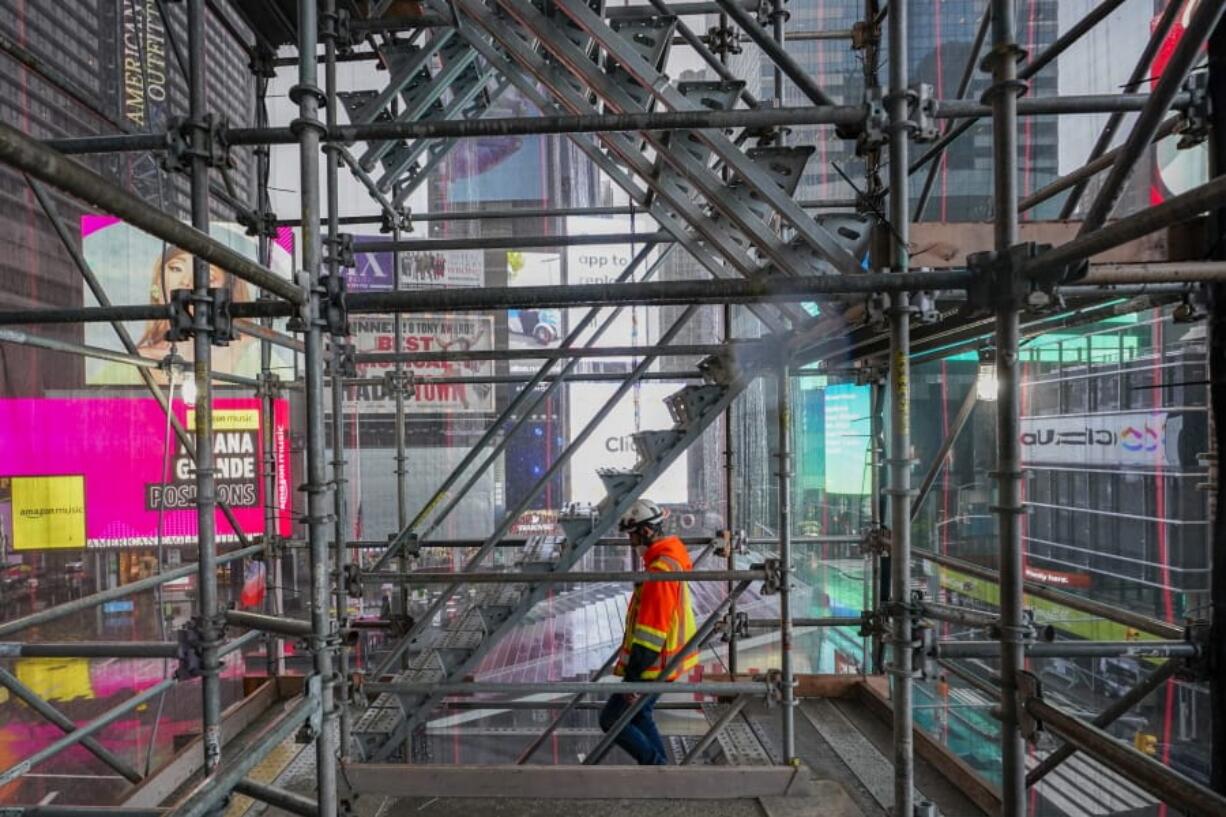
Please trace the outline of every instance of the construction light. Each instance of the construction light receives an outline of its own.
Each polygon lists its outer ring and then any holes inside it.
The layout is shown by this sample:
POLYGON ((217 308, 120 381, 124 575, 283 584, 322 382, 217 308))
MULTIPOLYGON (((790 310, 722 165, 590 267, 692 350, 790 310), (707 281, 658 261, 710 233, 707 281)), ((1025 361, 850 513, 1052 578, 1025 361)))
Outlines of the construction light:
POLYGON ((998 397, 999 382, 997 376, 995 363, 981 361, 979 368, 976 386, 977 398, 982 401, 996 401, 998 397))

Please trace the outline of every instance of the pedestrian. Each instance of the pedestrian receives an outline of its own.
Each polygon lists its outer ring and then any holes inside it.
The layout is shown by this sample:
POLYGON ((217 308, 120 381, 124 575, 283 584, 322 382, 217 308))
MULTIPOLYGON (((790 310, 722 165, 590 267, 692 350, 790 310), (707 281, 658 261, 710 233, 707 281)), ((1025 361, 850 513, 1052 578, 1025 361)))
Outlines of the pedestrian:
MULTIPOLYGON (((698 663, 697 652, 691 652, 665 677, 661 677, 665 669, 697 631, 688 586, 685 581, 653 581, 637 583, 628 607, 623 642, 614 672, 626 682, 653 681, 672 681, 698 663)), ((632 545, 648 573, 689 571, 694 568, 688 552, 679 537, 662 535, 665 512, 648 499, 638 499, 619 520, 619 529, 628 534, 632 545)), ((641 765, 668 765, 668 759, 664 743, 653 720, 654 703, 658 695, 649 695, 645 705, 617 736, 616 743, 641 765)), ((616 694, 610 697, 599 718, 601 729, 607 732, 639 697, 634 694, 616 694)))

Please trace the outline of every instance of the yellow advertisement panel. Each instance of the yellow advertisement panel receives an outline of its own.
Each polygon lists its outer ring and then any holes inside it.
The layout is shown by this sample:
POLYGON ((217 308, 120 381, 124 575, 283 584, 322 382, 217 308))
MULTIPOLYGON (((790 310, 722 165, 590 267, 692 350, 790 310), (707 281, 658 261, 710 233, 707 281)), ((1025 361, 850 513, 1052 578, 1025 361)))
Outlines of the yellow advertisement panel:
POLYGON ((11 485, 13 550, 69 549, 84 548, 86 539, 84 483, 83 475, 66 476, 34 476, 12 477, 11 485))
MULTIPOLYGON (((213 421, 214 431, 225 431, 258 430, 260 417, 258 409, 215 409, 213 413, 213 421)), ((196 417, 195 408, 188 408, 186 419, 186 428, 195 429, 196 417)))

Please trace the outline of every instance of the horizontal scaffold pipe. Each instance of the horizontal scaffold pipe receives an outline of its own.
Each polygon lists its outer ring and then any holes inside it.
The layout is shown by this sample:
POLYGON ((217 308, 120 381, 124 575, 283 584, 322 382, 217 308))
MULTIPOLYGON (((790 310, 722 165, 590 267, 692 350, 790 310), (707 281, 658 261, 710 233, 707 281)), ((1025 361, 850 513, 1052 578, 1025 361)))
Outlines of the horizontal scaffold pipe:
POLYGON ((397 682, 364 684, 364 690, 373 695, 388 693, 406 695, 435 694, 459 695, 464 694, 494 694, 521 695, 545 693, 556 694, 665 694, 669 693, 690 694, 706 694, 722 696, 743 694, 752 695, 768 695, 772 686, 765 681, 735 682, 677 682, 572 682, 516 683, 465 682, 445 683, 413 683, 397 682))
MULTIPOLYGON (((474 375, 470 376, 414 376, 414 385, 436 384, 445 385, 522 385, 531 381, 532 377, 528 375, 474 375)), ((593 373, 569 374, 563 379, 569 382, 620 382, 626 379, 627 373, 617 372, 597 372, 593 373)), ((703 375, 697 372, 648 372, 643 374, 642 380, 675 382, 702 379, 703 375)), ((386 384, 386 379, 379 377, 345 378, 345 386, 380 386, 386 384)), ((556 375, 547 375, 539 383, 551 383, 560 378, 556 375)), ((382 542, 381 546, 386 547, 388 542, 382 542)))
POLYGON ((525 249, 655 243, 666 244, 674 242, 672 235, 665 232, 631 233, 610 234, 545 235, 438 239, 378 240, 363 242, 355 248, 363 253, 388 252, 426 252, 448 250, 510 249, 525 249))
POLYGON ((266 291, 295 304, 305 303, 306 295, 299 286, 211 237, 136 196, 90 169, 62 155, 6 124, 0 122, 0 162, 72 195, 83 202, 120 218, 150 234, 205 260, 266 291))
MULTIPOLYGON (((102 591, 8 621, 0 623, 0 637, 6 637, 33 626, 44 624, 113 600, 124 598, 175 580, 195 575, 198 569, 195 563, 164 571, 158 574, 117 587, 102 591)), ((218 563, 223 564, 265 552, 263 545, 256 545, 219 555, 218 563)))
POLYGON ((511 361, 544 359, 630 357, 649 355, 658 356, 704 356, 726 352, 734 353, 738 347, 761 346, 760 341, 727 345, 711 344, 687 344, 661 347, 641 346, 540 348, 536 349, 492 349, 446 350, 422 352, 376 352, 356 353, 355 360, 356 364, 370 363, 444 361, 511 361))
POLYGON ((743 570, 658 572, 613 571, 607 572, 592 571, 536 572, 527 571, 507 572, 428 572, 418 573, 374 572, 361 574, 363 578, 374 582, 418 585, 437 584, 493 584, 588 583, 622 582, 629 583, 681 581, 755 581, 767 578, 767 571, 760 569, 743 570))
MULTIPOLYGON (((1149 641, 1145 640, 1114 642, 1082 641, 1064 641, 1030 643, 1025 645, 1026 656, 1034 658, 1063 657, 1153 657, 1194 658, 1201 652, 1197 644, 1184 641, 1149 641)), ((1000 641, 945 641, 934 645, 933 657, 946 659, 957 658, 988 658, 1000 656, 1000 641)))
MULTIPOLYGON (((727 279, 547 286, 474 288, 389 292, 354 292, 345 297, 349 314, 424 313, 443 311, 484 311, 509 309, 622 305, 677 305, 821 300, 820 295, 867 294, 875 292, 964 288, 970 284, 974 275, 965 270, 899 273, 871 273, 853 276, 829 275, 809 277, 767 278, 755 280, 727 279)), ((160 320, 171 317, 167 306, 151 305, 0 311, 0 325, 160 320)), ((237 318, 268 318, 289 317, 295 310, 290 305, 274 301, 234 302, 230 313, 237 318)))
POLYGON ((179 646, 177 642, 63 642, 59 643, 45 642, 0 642, 0 658, 17 657, 50 658, 72 657, 77 658, 174 658, 178 656, 179 646))
MULTIPOLYGON (((453 139, 532 135, 711 129, 764 128, 795 126, 854 126, 864 122, 865 107, 849 105, 826 105, 752 109, 679 111, 585 115, 560 115, 452 120, 384 121, 327 128, 322 137, 327 142, 351 143, 403 139, 453 139)), ((1141 110, 1148 98, 1147 94, 1122 94, 1020 99, 1018 114, 1025 116, 1141 110)), ((163 151, 168 147, 164 134, 117 134, 46 141, 46 146, 66 155, 94 153, 163 151)), ((290 127, 231 128, 223 132, 228 145, 294 144, 297 138, 290 127)), ((935 118, 991 117, 991 107, 973 102, 947 100, 936 103, 935 118)), ((1176 100, 1176 107, 1188 104, 1186 95, 1176 100)))

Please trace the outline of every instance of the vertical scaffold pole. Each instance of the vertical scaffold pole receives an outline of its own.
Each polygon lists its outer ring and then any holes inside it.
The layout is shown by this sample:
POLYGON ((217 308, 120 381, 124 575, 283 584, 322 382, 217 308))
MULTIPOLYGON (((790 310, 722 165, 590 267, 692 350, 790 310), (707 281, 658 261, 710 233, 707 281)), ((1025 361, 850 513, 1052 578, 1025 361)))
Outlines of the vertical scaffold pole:
POLYGON ((791 764, 795 758, 794 717, 795 711, 792 645, 793 633, 790 586, 791 580, 792 536, 791 502, 792 480, 792 450, 791 441, 792 429, 790 357, 786 352, 780 358, 777 377, 778 451, 778 524, 780 571, 780 646, 783 695, 781 710, 783 757, 784 764, 791 764))
POLYGON ((312 633, 308 643, 313 656, 314 672, 321 691, 322 727, 316 737, 317 785, 320 817, 337 817, 337 766, 336 737, 332 730, 335 715, 331 643, 331 608, 330 567, 327 524, 329 520, 324 423, 324 366, 323 333, 319 287, 321 270, 319 154, 323 125, 318 118, 318 108, 327 102, 317 83, 318 16, 316 0, 298 0, 298 82, 290 91, 291 100, 298 105, 299 118, 295 121, 299 144, 301 197, 303 284, 310 292, 303 310, 303 339, 305 358, 307 532, 310 574, 309 608, 312 633))
MULTIPOLYGON (((893 639, 891 664, 896 817, 912 817, 914 811, 912 621, 910 611, 910 404, 910 306, 907 292, 891 293, 889 365, 890 408, 889 489, 892 552, 890 556, 893 639)), ((909 188, 908 181, 909 147, 912 125, 909 120, 908 3, 891 3, 888 15, 889 114, 890 120, 889 162, 890 186, 890 220, 893 232, 891 267, 896 274, 909 271, 909 188)))
MULTIPOLYGON (((218 622, 219 606, 215 513, 216 503, 214 462, 212 438, 212 315, 210 295, 211 264, 196 255, 193 259, 193 365, 197 396, 195 424, 199 565, 199 629, 203 644, 202 671, 204 771, 208 777, 221 763, 221 699, 219 645, 222 635, 218 622)), ((188 5, 189 105, 193 153, 189 167, 192 225, 206 234, 209 230, 209 135, 204 119, 206 113, 205 56, 205 0, 190 0, 188 5)))
MULTIPOLYGON (((1002 296, 996 308, 996 335, 998 392, 997 409, 997 512, 1000 554, 1001 728, 1002 778, 1002 816, 1023 817, 1027 811, 1025 780, 1025 747, 1019 725, 1018 673, 1024 668, 1023 574, 1020 524, 1022 515, 1020 429, 1019 305, 1014 297, 1002 296)), ((992 0, 992 47, 988 60, 994 79, 989 94, 993 108, 993 152, 995 215, 995 249, 1003 254, 1018 241, 1017 150, 1017 100, 1021 87, 1017 66, 1022 54, 1016 42, 1014 0, 992 0)))
MULTIPOLYGON (((1226 794, 1226 683, 1219 669, 1226 666, 1226 488, 1222 476, 1223 441, 1226 437, 1226 285, 1217 284, 1210 288, 1209 368, 1212 450, 1216 453, 1209 482, 1215 486, 1209 500, 1211 527, 1211 555, 1210 598, 1211 603, 1209 667, 1218 669, 1210 677, 1210 788, 1221 794, 1226 794)), ((1209 67, 1208 92, 1213 119, 1210 134, 1210 179, 1226 173, 1226 101, 1226 20, 1217 24, 1208 42, 1209 67)), ((1218 209, 1210 222, 1216 238, 1213 258, 1226 259, 1226 209, 1218 209)))
MULTIPOLYGON (((331 379, 333 476, 335 522, 333 535, 336 557, 336 615, 344 620, 347 607, 348 592, 345 571, 348 554, 347 543, 349 534, 345 464, 344 409, 344 356, 346 341, 344 333, 334 331, 331 340, 332 375, 331 379)), ((328 275, 333 276, 341 275, 339 223, 339 145, 330 143, 324 146, 326 154, 326 190, 328 210, 328 275)), ((325 79, 326 121, 329 129, 337 127, 336 41, 338 22, 335 0, 323 0, 322 32, 325 48, 325 79)), ((349 651, 342 638, 337 647, 337 666, 339 737, 340 755, 347 758, 351 741, 351 722, 349 704, 349 651)))

